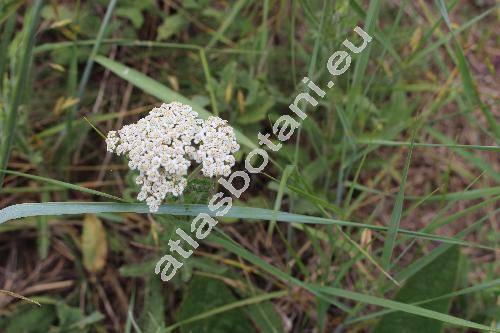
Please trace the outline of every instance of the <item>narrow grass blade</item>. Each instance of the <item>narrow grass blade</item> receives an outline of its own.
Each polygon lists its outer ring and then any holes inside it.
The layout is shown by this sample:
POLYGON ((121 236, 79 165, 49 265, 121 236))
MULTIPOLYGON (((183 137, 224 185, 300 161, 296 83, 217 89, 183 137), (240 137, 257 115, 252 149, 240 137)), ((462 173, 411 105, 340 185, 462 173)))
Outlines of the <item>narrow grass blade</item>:
POLYGON ((100 27, 97 35, 91 52, 85 66, 79 85, 77 93, 77 97, 80 101, 83 96, 86 86, 88 82, 93 65, 96 56, 98 52, 102 41, 106 31, 114 9, 117 3, 117 0, 110 0, 100 27))
MULTIPOLYGON (((203 47, 194 44, 180 43, 174 43, 160 42, 152 40, 139 40, 115 38, 110 38, 101 40, 101 45, 113 45, 131 47, 156 48, 165 48, 185 50, 191 50, 198 51, 203 47)), ((69 41, 46 43, 40 45, 34 49, 34 55, 37 55, 58 49, 71 47, 74 46, 92 46, 96 43, 96 39, 89 39, 87 40, 69 41)), ((217 48, 215 49, 205 50, 205 52, 210 53, 242 54, 260 54, 263 52, 256 50, 250 50, 233 48, 227 49, 229 48, 221 49, 217 48)))
MULTIPOLYGON (((411 263, 397 274, 396 278, 402 281, 410 278, 417 273, 424 267, 431 262, 437 257, 449 249, 453 245, 449 244, 442 244, 434 249, 430 252, 411 263)), ((456 236, 461 238, 466 236, 472 232, 478 229, 492 216, 496 213, 494 212, 485 216, 473 224, 456 234, 456 236)))
POLYGON ((350 187, 344 204, 344 211, 348 211, 348 209, 350 205, 354 190, 354 188, 353 184, 358 182, 359 177, 360 173, 364 165, 364 163, 366 159, 367 154, 364 154, 362 160, 361 160, 357 169, 354 177, 353 182, 350 187))
POLYGON ((238 0, 234 5, 233 3, 232 8, 230 13, 226 17, 214 35, 206 46, 205 49, 209 49, 216 44, 218 40, 222 38, 224 33, 231 24, 235 19, 238 14, 247 2, 247 0, 238 0))
MULTIPOLYGON (((106 12, 101 24, 91 51, 82 74, 76 93, 76 104, 68 111, 66 119, 66 131, 67 137, 64 144, 63 155, 68 155, 71 148, 74 144, 75 137, 76 133, 73 124, 75 119, 75 115, 82 102, 86 87, 90 77, 94 62, 100 48, 102 40, 106 32, 114 9, 118 1, 116 0, 110 0, 107 7, 106 12)), ((62 165, 67 166, 68 162, 67 159, 62 165)), ((72 58, 75 59, 76 55, 72 58)))
POLYGON ((422 230, 424 232, 431 232, 441 227, 458 220, 460 218, 477 211, 483 207, 500 202, 500 196, 496 196, 489 199, 482 201, 477 204, 461 210, 448 216, 443 217, 432 221, 429 225, 425 226, 422 230))
POLYGON ((496 332, 500 332, 500 330, 496 329, 480 324, 449 315, 430 310, 413 305, 390 300, 382 298, 332 287, 318 286, 317 289, 323 293, 364 303, 382 307, 396 311, 400 311, 437 320, 457 326, 472 328, 480 330, 496 332))
MULTIPOLYGON (((441 296, 428 299, 413 303, 410 304, 414 305, 420 305, 435 301, 461 296, 500 286, 500 279, 495 279, 497 280, 490 281, 452 292, 441 296)), ((398 310, 382 310, 363 316, 351 319, 346 321, 345 325, 349 325, 355 323, 373 319, 383 315, 397 311, 398 310)))
MULTIPOLYGON (((438 201, 440 202, 447 201, 452 202, 460 200, 471 200, 478 199, 483 198, 481 199, 487 198, 491 196, 496 196, 500 195, 500 186, 495 187, 490 187, 467 191, 463 192, 453 192, 446 194, 442 194, 429 196, 426 200, 428 202, 434 202, 438 201)), ((416 200, 417 197, 409 197, 410 200, 416 200)))
POLYGON ((88 118, 84 116, 83 118, 103 139, 106 140, 106 136, 91 122, 88 118))
MULTIPOLYGON (((21 58, 19 70, 16 76, 16 81, 11 102, 8 108, 6 119, 6 121, 2 129, 2 134, 0 150, 0 169, 6 169, 14 136, 16 125, 18 110, 22 97, 24 91, 26 87, 27 77, 29 73, 29 69, 32 59, 32 52, 35 42, 35 34, 43 2, 43 0, 37 0, 31 9, 30 15, 29 19, 25 19, 26 31, 24 49, 21 58)), ((0 189, 2 188, 4 173, 0 171, 0 189)))
POLYGON ((306 190, 304 190, 296 186, 292 185, 287 185, 287 188, 299 195, 299 196, 309 200, 318 205, 325 208, 329 209, 338 215, 342 215, 343 213, 342 209, 338 207, 338 206, 310 193, 306 190))
POLYGON ((86 193, 93 195, 96 195, 123 202, 127 202, 124 199, 102 192, 95 190, 90 189, 77 185, 53 179, 40 176, 33 175, 20 172, 8 170, 0 170, 2 172, 6 174, 10 174, 31 179, 44 182, 50 184, 59 186, 68 189, 86 193))
POLYGON ((416 125, 413 132, 411 142, 407 156, 404 168, 401 182, 399 191, 395 201, 394 207, 391 215, 391 219, 387 235, 384 244, 382 256, 382 265, 385 269, 389 268, 392 255, 394 248, 399 227, 404 199, 404 193, 406 182, 408 175, 414 144, 417 127, 416 125))
MULTIPOLYGON (((288 179, 292 173, 295 167, 294 165, 287 165, 284 170, 282 174, 274 206, 274 211, 278 212, 280 209, 284 192, 286 185, 288 179)), ((268 230, 267 234, 269 243, 275 226, 276 224, 276 220, 272 219, 269 224, 268 230)))
MULTIPOLYGON (((58 124, 50 127, 34 135, 34 139, 41 139, 49 137, 61 132, 64 131, 66 124, 62 123, 58 124)), ((86 117, 88 122, 94 123, 103 122, 121 117, 119 112, 112 112, 112 113, 96 115, 86 117)), ((81 125, 87 121, 83 118, 79 119, 75 119, 73 125, 81 125)), ((145 113, 147 110, 144 108, 139 108, 130 114, 136 114, 145 113)))
MULTIPOLYGON (((38 216, 37 219, 38 238, 37 240, 38 254, 39 258, 43 260, 47 258, 49 252, 50 244, 50 229, 47 216, 38 216)), ((46 192, 41 192, 40 195, 43 202, 50 201, 50 195, 46 192)))
MULTIPOLYGON (((435 42, 424 49, 412 55, 405 66, 411 66, 422 61, 422 59, 433 52, 451 39, 452 39, 452 35, 447 35, 440 38, 435 42)), ((477 23, 481 20, 486 18, 487 16, 495 13, 497 6, 492 6, 492 7, 468 21, 455 30, 454 29, 455 33, 460 33, 471 27, 477 23)))
MULTIPOLYGON (((366 48, 358 58, 355 65, 352 83, 349 89, 347 102, 345 114, 349 116, 351 123, 353 119, 352 115, 354 110, 356 97, 361 90, 361 84, 369 61, 371 50, 371 44, 368 44, 366 48)), ((381 2, 378 0, 370 1, 369 7, 367 11, 364 30, 370 35, 372 35, 375 29, 378 20, 378 16, 381 2)))
MULTIPOLYGON (((457 149, 457 154, 464 158, 494 179, 496 183, 500 183, 500 173, 496 172, 496 170, 488 163, 478 156, 473 155, 471 152, 466 151, 463 149, 457 149)), ((445 144, 454 144, 453 140, 444 135, 431 127, 425 127, 425 129, 428 133, 439 141, 445 144)))
MULTIPOLYGON (((414 201, 433 202, 439 201, 440 202, 447 201, 452 202, 460 200, 472 200, 480 198, 486 198, 492 196, 496 196, 500 194, 500 185, 495 187, 490 187, 473 190, 465 191, 452 192, 445 194, 434 194, 439 188, 426 195, 422 196, 405 196, 406 200, 414 201)), ((380 190, 353 183, 349 181, 345 183, 357 190, 369 193, 381 195, 389 197, 395 196, 380 190)))
POLYGON ((287 291, 277 291, 256 296, 252 297, 242 300, 238 301, 218 307, 212 309, 192 317, 188 319, 183 320, 172 325, 167 327, 165 331, 169 332, 180 326, 207 318, 230 310, 250 305, 255 304, 268 300, 285 296, 290 292, 287 291))
MULTIPOLYGON (((491 151, 496 152, 500 152, 500 146, 494 146, 472 145, 467 145, 448 143, 450 144, 444 143, 445 144, 433 143, 417 143, 417 142, 413 144, 416 147, 435 147, 456 148, 460 148, 476 150, 491 151)), ((370 145, 391 146, 410 146, 412 142, 394 141, 389 140, 369 139, 359 139, 358 143, 370 145)))
POLYGON ((391 276, 369 253, 360 245, 356 242, 346 233, 338 226, 336 226, 338 230, 348 241, 351 244, 380 271, 385 276, 392 282, 397 286, 399 286, 400 285, 398 281, 391 276))
MULTIPOLYGON (((135 296, 136 298, 135 286, 133 286, 132 289, 131 294, 131 298, 128 305, 127 318, 124 328, 124 333, 131 333, 132 325, 134 324, 131 322, 135 321, 133 318, 133 312, 135 305, 135 296)), ((138 332, 136 328, 136 333, 140 333, 138 332)))
POLYGON ((25 301, 41 306, 41 304, 35 300, 31 299, 16 293, 6 290, 0 289, 0 293, 6 294, 12 297, 24 300, 25 301))
POLYGON ((206 55, 206 53, 204 49, 200 49, 199 52, 200 57, 205 77, 207 89, 208 92, 210 97, 212 109, 214 115, 218 116, 219 113, 218 110, 217 102, 212 82, 212 78, 206 55))

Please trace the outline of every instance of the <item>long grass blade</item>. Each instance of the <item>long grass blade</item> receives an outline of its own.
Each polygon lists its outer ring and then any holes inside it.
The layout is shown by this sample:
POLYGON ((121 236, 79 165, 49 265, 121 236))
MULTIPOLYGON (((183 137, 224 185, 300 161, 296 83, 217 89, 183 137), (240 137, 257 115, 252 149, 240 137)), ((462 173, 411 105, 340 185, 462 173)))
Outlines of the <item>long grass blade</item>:
POLYGON ((414 146, 415 137, 418 125, 414 127, 411 142, 408 153, 406 159, 401 182, 399 191, 395 201, 394 207, 391 214, 391 219, 387 235, 384 244, 382 256, 382 265, 385 269, 389 268, 391 259, 395 244, 401 218, 404 199, 404 192, 409 170, 413 150, 414 146))
MULTIPOLYGON (((16 82, 11 102, 8 108, 5 125, 2 129, 2 134, 0 150, 0 170, 6 169, 10 154, 12 144, 16 127, 17 118, 19 105, 20 105, 23 93, 26 88, 27 77, 29 73, 29 69, 32 59, 32 53, 35 42, 35 34, 43 2, 43 0, 37 0, 31 10, 30 18, 25 20, 27 27, 24 46, 24 50, 21 56, 20 68, 16 76, 16 82)), ((0 171, 0 189, 2 188, 4 173, 0 171)))
POLYGON ((169 332, 180 326, 207 318, 224 312, 232 310, 237 308, 259 303, 268 300, 281 297, 286 295, 290 292, 286 291, 277 291, 256 296, 241 300, 235 302, 211 309, 207 311, 184 320, 167 327, 165 331, 169 332))
POLYGON ((28 174, 20 172, 9 170, 0 170, 2 173, 9 174, 27 178, 30 179, 43 182, 64 188, 90 194, 95 195, 122 202, 127 202, 124 199, 102 192, 95 190, 89 189, 82 186, 77 185, 57 180, 40 176, 28 174))
POLYGON ((487 326, 452 316, 416 306, 382 298, 332 287, 318 286, 316 289, 326 294, 348 299, 364 303, 378 306, 396 311, 400 311, 437 320, 454 325, 464 327, 487 331, 500 332, 500 329, 491 328, 487 326))
MULTIPOLYGON (((433 147, 437 148, 439 147, 452 148, 452 149, 456 148, 460 148, 476 150, 491 151, 496 152, 500 152, 500 146, 469 145, 446 143, 441 144, 437 143, 423 143, 415 142, 413 147, 433 147)), ((375 139, 359 139, 358 143, 370 145, 391 146, 410 146, 411 142, 396 141, 375 139)))
MULTIPOLYGON (((500 279, 495 279, 497 280, 490 281, 475 285, 474 286, 455 291, 441 296, 413 303, 410 304, 415 305, 420 305, 436 301, 465 295, 500 286, 500 279)), ((379 317, 383 315, 397 311, 389 309, 375 312, 367 315, 355 318, 348 320, 343 324, 347 325, 353 324, 355 323, 373 319, 379 317)))
MULTIPOLYGON (((139 213, 144 214, 149 213, 149 209, 146 204, 99 202, 48 202, 46 203, 29 203, 13 205, 0 210, 0 224, 10 220, 27 217, 47 215, 69 215, 86 214, 109 213, 139 213)), ((347 226, 355 228, 363 228, 380 231, 387 231, 388 227, 377 226, 354 222, 325 218, 302 215, 259 208, 233 206, 225 216, 229 218, 238 218, 250 220, 267 220, 276 219, 276 221, 303 224, 313 224, 347 226)), ((214 212, 210 211, 206 205, 188 204, 172 204, 160 206, 158 214, 166 214, 180 216, 195 216, 201 213, 205 213, 215 217, 214 212)), ((425 233, 406 230, 399 228, 399 233, 417 238, 452 244, 475 247, 490 250, 495 250, 490 247, 472 243, 453 238, 425 233)))

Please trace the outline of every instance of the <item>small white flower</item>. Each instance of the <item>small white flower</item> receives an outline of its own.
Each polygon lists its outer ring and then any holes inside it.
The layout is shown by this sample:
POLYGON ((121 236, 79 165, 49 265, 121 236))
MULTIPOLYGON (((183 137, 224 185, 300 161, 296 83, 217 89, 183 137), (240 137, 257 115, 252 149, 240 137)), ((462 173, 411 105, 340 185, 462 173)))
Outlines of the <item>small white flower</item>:
POLYGON ((156 212, 168 193, 177 196, 182 194, 187 184, 186 176, 192 160, 202 164, 202 174, 208 177, 221 176, 228 176, 235 163, 233 154, 240 149, 233 130, 226 121, 216 117, 209 117, 206 121, 200 120, 190 106, 177 102, 172 102, 153 109, 148 115, 134 124, 127 125, 117 131, 110 131, 106 139, 107 150, 111 152, 115 151, 118 155, 127 154, 129 159, 128 165, 130 169, 139 171, 139 175, 136 179, 136 183, 142 187, 136 199, 146 202, 152 212, 156 212))

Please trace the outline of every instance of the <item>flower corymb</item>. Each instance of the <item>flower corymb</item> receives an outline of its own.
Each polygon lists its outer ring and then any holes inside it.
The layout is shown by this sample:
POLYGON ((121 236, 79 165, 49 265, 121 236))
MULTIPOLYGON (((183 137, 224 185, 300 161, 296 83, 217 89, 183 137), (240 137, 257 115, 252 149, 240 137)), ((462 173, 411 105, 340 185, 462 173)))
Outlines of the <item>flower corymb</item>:
POLYGON ((127 125, 117 131, 110 131, 106 137, 107 151, 115 152, 119 155, 126 154, 129 159, 128 166, 133 170, 139 170, 139 175, 136 179, 136 183, 142 186, 137 198, 140 202, 145 200, 152 213, 158 211, 160 204, 169 193, 175 196, 182 194, 187 184, 186 176, 192 161, 202 164, 202 174, 208 177, 229 175, 236 161, 232 154, 239 150, 233 129, 226 121, 216 117, 210 117, 206 120, 199 119, 197 114, 190 106, 177 102, 172 102, 153 109, 146 117, 133 124, 127 125))

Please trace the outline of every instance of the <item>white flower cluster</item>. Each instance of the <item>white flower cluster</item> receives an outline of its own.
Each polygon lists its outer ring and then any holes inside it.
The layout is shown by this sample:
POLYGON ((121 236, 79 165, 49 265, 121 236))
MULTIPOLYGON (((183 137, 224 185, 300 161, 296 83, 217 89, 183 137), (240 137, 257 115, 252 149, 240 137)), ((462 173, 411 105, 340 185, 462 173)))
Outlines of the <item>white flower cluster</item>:
POLYGON ((145 118, 140 119, 137 123, 128 125, 117 131, 110 131, 106 137, 107 151, 112 152, 116 151, 118 155, 127 154, 129 159, 128 165, 131 169, 140 171, 136 181, 141 187, 137 200, 146 202, 152 212, 158 211, 160 204, 169 193, 175 196, 182 194, 187 184, 186 176, 192 160, 202 164, 202 174, 208 177, 221 176, 228 176, 235 161, 233 154, 239 149, 232 127, 228 125, 226 121, 216 117, 209 117, 206 121, 199 119, 190 106, 177 102, 172 102, 153 109, 145 118))
POLYGON ((232 154, 239 150, 239 146, 236 141, 232 127, 228 126, 226 121, 216 117, 209 117, 204 123, 200 131, 194 136, 194 144, 200 144, 194 155, 197 163, 202 163, 202 172, 205 176, 210 177, 221 175, 227 177, 231 172, 231 168, 235 163, 235 159, 232 154))

